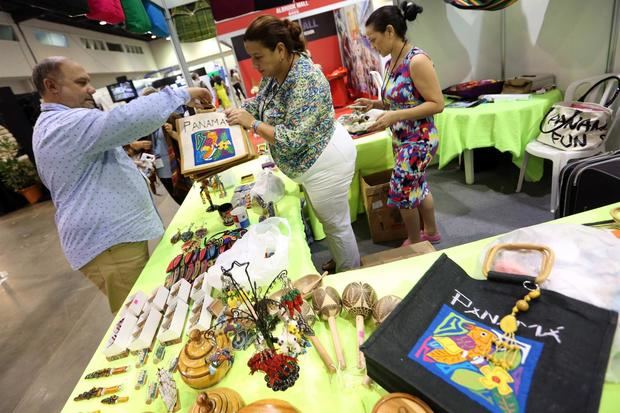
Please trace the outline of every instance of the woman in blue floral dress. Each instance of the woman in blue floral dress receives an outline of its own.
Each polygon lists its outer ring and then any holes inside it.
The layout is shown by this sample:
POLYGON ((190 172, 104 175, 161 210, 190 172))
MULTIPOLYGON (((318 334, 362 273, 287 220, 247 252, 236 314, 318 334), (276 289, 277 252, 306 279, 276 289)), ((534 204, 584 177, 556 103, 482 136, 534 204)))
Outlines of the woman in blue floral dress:
POLYGON ((274 161, 285 174, 302 185, 325 231, 328 246, 334 260, 325 265, 323 269, 340 271, 358 267, 360 259, 356 240, 351 225, 348 201, 348 192, 355 170, 356 149, 350 136, 344 127, 335 121, 333 105, 328 81, 307 55, 301 28, 297 23, 268 16, 260 16, 252 22, 244 36, 244 45, 255 67, 263 77, 256 98, 244 102, 243 109, 230 110, 226 112, 230 123, 240 125, 255 132, 268 142, 274 161))
POLYGON ((403 2, 400 8, 395 6, 384 6, 373 12, 366 22, 366 34, 374 48, 383 56, 391 55, 391 59, 386 63, 385 75, 382 87, 382 100, 359 99, 357 103, 365 106, 367 110, 373 108, 386 110, 377 120, 371 130, 378 131, 390 128, 392 132, 395 157, 395 166, 391 177, 388 198, 388 206, 399 208, 409 236, 403 245, 426 240, 436 243, 441 240, 435 221, 434 202, 427 183, 425 169, 435 154, 439 143, 438 136, 433 120, 433 115, 442 111, 444 106, 442 92, 432 62, 425 52, 409 43, 405 36, 407 28, 406 20, 413 21, 423 9, 411 2, 403 2))

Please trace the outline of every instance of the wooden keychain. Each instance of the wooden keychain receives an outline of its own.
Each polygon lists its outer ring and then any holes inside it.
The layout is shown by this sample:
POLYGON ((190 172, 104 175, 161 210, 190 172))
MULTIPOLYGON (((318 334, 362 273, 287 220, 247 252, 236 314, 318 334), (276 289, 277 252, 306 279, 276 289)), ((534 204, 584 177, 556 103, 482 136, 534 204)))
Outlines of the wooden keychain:
POLYGON ((368 283, 354 282, 347 285, 343 291, 342 298, 342 302, 345 309, 355 317, 358 344, 357 348, 358 356, 358 363, 357 365, 359 369, 365 369, 366 365, 364 356, 359 347, 364 343, 365 337, 364 325, 365 319, 369 318, 377 299, 375 290, 368 283))
POLYGON ((334 348, 336 352, 339 368, 343 371, 346 367, 346 363, 338 331, 337 329, 335 317, 339 315, 342 307, 341 299, 337 291, 332 287, 327 287, 325 288, 317 288, 312 295, 312 302, 314 310, 316 311, 323 320, 327 320, 330 328, 334 348))
MULTIPOLYGON (((330 373, 336 372, 336 368, 334 363, 332 359, 318 338, 314 335, 308 337, 314 347, 315 348, 324 364, 330 373)), ((312 327, 317 317, 316 314, 310 305, 306 301, 302 305, 302 309, 301 314, 305 322, 312 327)))

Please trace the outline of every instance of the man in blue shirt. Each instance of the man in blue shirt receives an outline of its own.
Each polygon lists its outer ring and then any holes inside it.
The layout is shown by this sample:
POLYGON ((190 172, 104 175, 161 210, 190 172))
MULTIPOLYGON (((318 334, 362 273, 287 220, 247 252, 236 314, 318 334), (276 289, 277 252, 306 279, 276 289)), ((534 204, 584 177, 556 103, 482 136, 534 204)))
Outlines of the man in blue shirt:
POLYGON ((163 235, 163 224, 156 210, 147 184, 122 147, 158 129, 179 106, 193 102, 198 105, 211 103, 209 91, 202 88, 173 89, 166 88, 159 93, 136 99, 107 113, 96 109, 92 96, 95 90, 90 83, 90 77, 82 66, 64 57, 52 57, 43 60, 33 70, 33 81, 43 100, 41 114, 36 123, 33 135, 33 148, 40 177, 52 195, 61 245, 72 268, 78 269, 107 295, 112 312, 116 312, 121 306, 148 259, 147 240, 163 235))

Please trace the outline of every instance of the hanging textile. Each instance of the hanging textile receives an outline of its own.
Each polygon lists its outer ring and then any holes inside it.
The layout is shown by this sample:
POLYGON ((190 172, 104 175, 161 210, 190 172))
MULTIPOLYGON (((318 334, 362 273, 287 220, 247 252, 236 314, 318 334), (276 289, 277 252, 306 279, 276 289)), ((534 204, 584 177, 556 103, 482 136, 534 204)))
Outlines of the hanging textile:
POLYGON ((126 30, 133 33, 142 34, 151 30, 151 23, 148 15, 143 5, 141 0, 121 0, 121 2, 125 16, 125 20, 126 30))
POLYGON ((170 35, 164 12, 164 10, 150 1, 148 0, 142 0, 143 4, 151 23, 151 32, 156 36, 164 38, 170 35))
POLYGON ((88 0, 89 11, 85 16, 89 19, 100 21, 104 21, 110 24, 119 24, 125 21, 125 16, 121 5, 120 0, 88 0))
POLYGON ((518 0, 444 0, 445 2, 454 6, 461 9, 472 10, 485 10, 489 11, 500 10, 509 6, 516 2, 518 0))
POLYGON ((209 39, 216 36, 215 24, 210 5, 206 0, 200 0, 195 3, 189 5, 176 7, 170 10, 180 42, 195 42, 209 39))

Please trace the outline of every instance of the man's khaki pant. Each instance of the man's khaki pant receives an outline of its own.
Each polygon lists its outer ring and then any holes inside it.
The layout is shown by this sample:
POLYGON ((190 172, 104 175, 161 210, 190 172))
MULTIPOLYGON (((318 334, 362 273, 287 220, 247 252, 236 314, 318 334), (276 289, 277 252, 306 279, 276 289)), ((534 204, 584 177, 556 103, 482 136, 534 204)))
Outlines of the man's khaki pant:
POLYGON ((103 292, 107 295, 111 311, 115 313, 121 308, 127 296, 144 267, 149 258, 147 241, 126 243, 116 245, 106 250, 79 270, 103 292))

